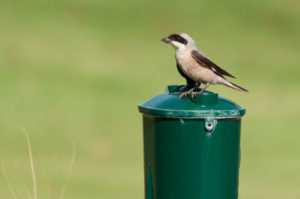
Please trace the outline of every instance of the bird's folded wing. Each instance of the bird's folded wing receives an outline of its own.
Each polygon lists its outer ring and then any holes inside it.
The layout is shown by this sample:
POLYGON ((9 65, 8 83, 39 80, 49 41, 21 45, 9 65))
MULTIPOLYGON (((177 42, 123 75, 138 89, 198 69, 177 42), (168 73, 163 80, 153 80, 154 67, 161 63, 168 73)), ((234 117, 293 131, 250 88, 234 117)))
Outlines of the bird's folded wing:
POLYGON ((235 78, 234 76, 229 73, 218 66, 206 57, 196 50, 193 50, 191 53, 192 57, 202 66, 207 68, 211 70, 218 75, 223 77, 223 75, 228 76, 234 78, 235 78))

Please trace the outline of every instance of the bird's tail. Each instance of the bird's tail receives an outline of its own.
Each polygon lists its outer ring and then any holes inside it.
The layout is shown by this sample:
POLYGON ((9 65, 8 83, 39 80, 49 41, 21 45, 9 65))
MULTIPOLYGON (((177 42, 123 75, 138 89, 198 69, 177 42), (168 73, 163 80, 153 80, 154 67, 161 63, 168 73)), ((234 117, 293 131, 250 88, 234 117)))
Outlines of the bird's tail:
POLYGON ((250 92, 248 90, 237 85, 233 83, 228 81, 229 80, 223 79, 226 81, 222 81, 222 84, 229 87, 237 90, 243 92, 250 92))

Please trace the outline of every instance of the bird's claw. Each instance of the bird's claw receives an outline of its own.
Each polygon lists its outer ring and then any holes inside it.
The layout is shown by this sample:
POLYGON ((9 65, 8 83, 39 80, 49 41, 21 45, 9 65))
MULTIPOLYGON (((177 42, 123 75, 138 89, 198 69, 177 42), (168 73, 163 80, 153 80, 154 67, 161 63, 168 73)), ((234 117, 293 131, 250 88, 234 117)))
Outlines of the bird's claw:
POLYGON ((192 88, 186 91, 182 92, 181 93, 179 97, 179 101, 182 97, 186 97, 188 93, 189 94, 194 91, 192 90, 195 88, 192 88))
POLYGON ((204 89, 202 89, 199 91, 200 90, 191 92, 191 96, 193 99, 196 95, 201 94, 204 92, 204 89))
POLYGON ((182 97, 186 97, 189 93, 191 96, 191 98, 194 98, 196 95, 201 94, 204 92, 204 89, 201 89, 200 91, 197 89, 192 89, 181 93, 179 97, 180 100, 182 97))
POLYGON ((182 97, 184 97, 188 96, 186 95, 190 93, 189 91, 184 91, 186 92, 182 92, 179 97, 179 101, 182 97))
POLYGON ((191 97, 193 98, 200 92, 191 92, 191 97))

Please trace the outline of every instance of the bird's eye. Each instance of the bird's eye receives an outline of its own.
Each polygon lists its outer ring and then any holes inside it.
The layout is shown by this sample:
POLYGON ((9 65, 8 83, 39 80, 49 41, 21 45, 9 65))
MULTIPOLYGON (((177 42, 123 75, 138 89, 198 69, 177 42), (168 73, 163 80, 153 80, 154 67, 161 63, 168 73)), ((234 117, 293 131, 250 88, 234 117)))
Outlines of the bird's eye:
POLYGON ((168 37, 168 38, 173 41, 176 41, 183 44, 187 44, 187 40, 180 36, 181 35, 175 34, 173 34, 168 37))

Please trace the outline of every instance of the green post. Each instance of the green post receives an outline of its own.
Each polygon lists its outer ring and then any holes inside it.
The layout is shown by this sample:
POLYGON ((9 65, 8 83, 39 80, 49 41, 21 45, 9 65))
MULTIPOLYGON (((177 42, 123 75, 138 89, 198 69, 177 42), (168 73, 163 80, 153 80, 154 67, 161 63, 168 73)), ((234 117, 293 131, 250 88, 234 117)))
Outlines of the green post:
POLYGON ((202 94, 192 98, 189 97, 178 100, 180 86, 168 86, 166 92, 158 95, 139 105, 139 110, 143 115, 144 149, 145 199, 238 199, 238 178, 240 155, 240 134, 241 118, 245 113, 245 109, 237 105, 228 99, 218 96, 218 94, 206 91, 202 94))

